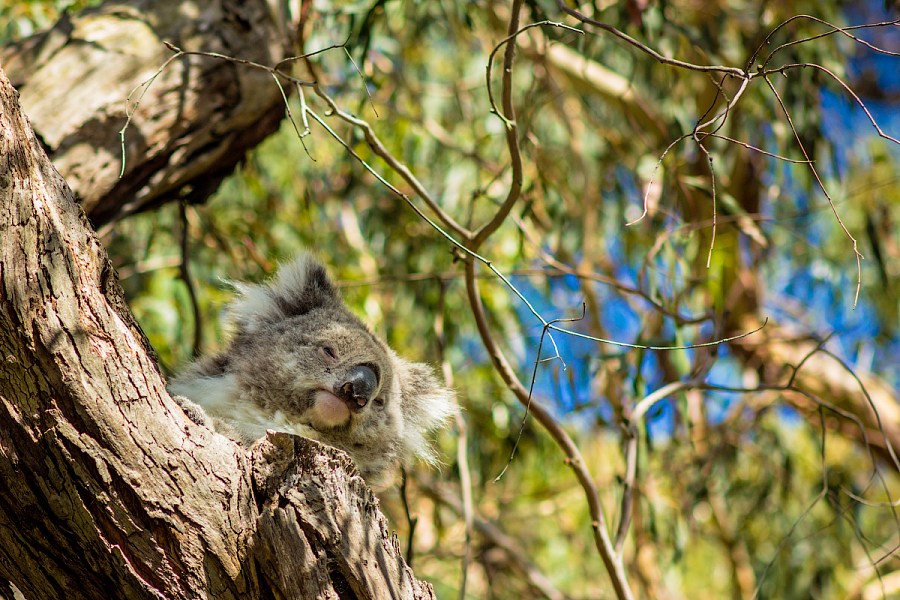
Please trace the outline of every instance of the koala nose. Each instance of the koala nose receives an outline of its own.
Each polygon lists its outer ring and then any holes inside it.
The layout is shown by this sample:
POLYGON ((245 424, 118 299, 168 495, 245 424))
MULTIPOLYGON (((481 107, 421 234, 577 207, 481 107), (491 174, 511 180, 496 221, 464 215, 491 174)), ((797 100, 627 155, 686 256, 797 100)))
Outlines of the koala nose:
POLYGON ((337 385, 335 393, 346 402, 353 409, 359 410, 363 408, 374 396, 378 386, 378 381, 376 373, 371 367, 364 365, 359 365, 352 368, 349 372, 344 382, 337 385))

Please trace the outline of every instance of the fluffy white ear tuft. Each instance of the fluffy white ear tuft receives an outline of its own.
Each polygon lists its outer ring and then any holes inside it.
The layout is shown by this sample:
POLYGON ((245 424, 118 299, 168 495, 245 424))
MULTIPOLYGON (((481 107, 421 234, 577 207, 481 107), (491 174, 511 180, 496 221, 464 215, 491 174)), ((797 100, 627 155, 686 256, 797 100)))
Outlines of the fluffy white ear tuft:
POLYGON ((293 316, 301 315, 319 307, 333 306, 340 302, 340 298, 324 267, 309 254, 302 254, 290 262, 280 266, 277 275, 266 284, 255 284, 233 283, 234 286, 241 296, 228 307, 229 317, 240 332, 251 333, 258 331, 262 326, 293 316))
POLYGON ((261 324, 273 321, 284 315, 279 309, 277 303, 270 293, 267 286, 233 282, 233 286, 240 296, 227 307, 227 317, 240 331, 251 333, 255 332, 261 324))

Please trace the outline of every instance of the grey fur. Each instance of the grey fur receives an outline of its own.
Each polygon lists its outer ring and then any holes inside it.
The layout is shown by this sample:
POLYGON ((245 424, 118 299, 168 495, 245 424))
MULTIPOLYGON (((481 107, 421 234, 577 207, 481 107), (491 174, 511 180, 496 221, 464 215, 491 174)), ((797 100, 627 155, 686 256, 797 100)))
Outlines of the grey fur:
POLYGON ((397 465, 417 456, 432 464, 437 460, 426 438, 428 433, 442 426, 455 409, 453 392, 443 387, 429 366, 401 359, 346 308, 323 266, 306 254, 281 268, 273 281, 263 285, 237 284, 241 297, 228 308, 236 331, 224 353, 199 359, 187 367, 168 387, 191 419, 247 444, 263 436, 268 429, 304 435, 348 452, 367 481, 375 486, 389 482, 397 465))

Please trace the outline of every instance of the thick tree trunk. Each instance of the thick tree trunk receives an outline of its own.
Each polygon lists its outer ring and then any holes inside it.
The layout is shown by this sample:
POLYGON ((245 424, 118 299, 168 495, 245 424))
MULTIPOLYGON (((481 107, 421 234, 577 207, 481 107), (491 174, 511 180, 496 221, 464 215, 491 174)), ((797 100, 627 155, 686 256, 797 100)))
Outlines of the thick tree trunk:
POLYGON ((50 30, 36 35, 1 51, 0 62, 21 95, 21 102, 35 132, 95 226, 178 198, 197 203, 206 199, 249 150, 277 129, 284 115, 284 101, 270 73, 224 60, 200 56, 184 56, 167 65, 145 90, 139 86, 149 81, 174 53, 164 45, 166 41, 186 51, 214 52, 271 66, 292 53, 298 24, 275 12, 282 3, 259 0, 213 0, 195 3, 181 0, 106 2, 102 7, 65 17, 50 30), (132 118, 125 135, 125 166, 121 179, 122 155, 119 132, 126 123, 126 100, 130 96, 132 118))
POLYGON ((6 579, 31 598, 431 598, 431 586, 417 581, 403 561, 396 540, 390 536, 376 500, 343 454, 302 439, 275 433, 249 451, 189 421, 169 396, 145 338, 127 309, 113 270, 66 184, 45 155, 19 107, 15 90, 0 70, 0 426, 0 595, 10 594, 6 579))

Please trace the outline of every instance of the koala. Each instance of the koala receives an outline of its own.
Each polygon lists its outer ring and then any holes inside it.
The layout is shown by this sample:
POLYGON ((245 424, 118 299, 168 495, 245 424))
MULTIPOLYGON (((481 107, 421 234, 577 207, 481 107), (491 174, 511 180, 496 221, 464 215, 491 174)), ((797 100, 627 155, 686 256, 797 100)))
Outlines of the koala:
POLYGON ((398 466, 416 457, 434 465, 436 458, 426 435, 442 426, 455 409, 454 393, 446 389, 427 365, 404 360, 375 335, 345 305, 323 266, 307 254, 281 267, 274 279, 265 285, 235 284, 240 297, 227 309, 235 331, 226 349, 218 355, 203 357, 186 367, 168 387, 192 420, 209 426, 246 445, 265 435, 267 429, 297 434, 348 452, 365 480, 375 487, 387 487, 398 466))

